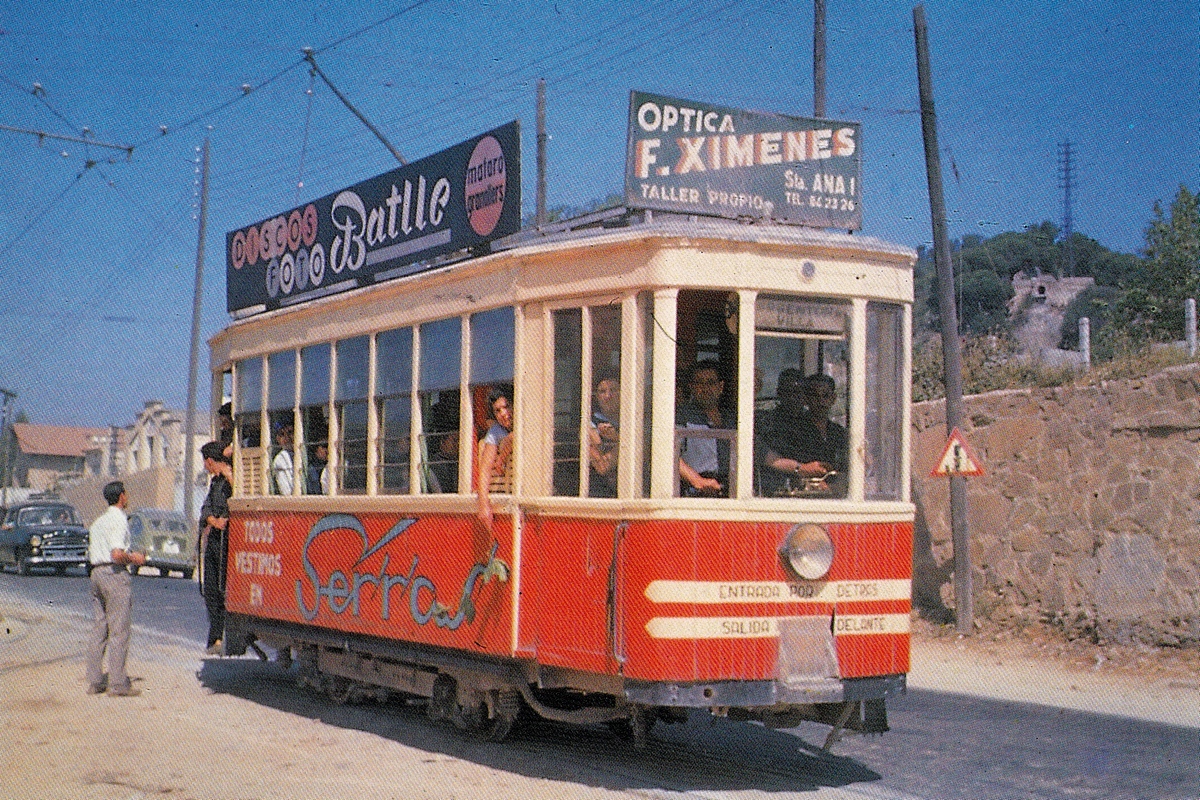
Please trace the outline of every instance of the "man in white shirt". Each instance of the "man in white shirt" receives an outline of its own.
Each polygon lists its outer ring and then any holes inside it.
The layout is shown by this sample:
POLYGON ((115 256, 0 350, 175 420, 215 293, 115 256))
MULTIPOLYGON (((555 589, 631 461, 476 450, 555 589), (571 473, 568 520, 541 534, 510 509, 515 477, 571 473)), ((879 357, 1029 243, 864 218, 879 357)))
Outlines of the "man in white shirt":
POLYGON ((93 615, 93 626, 89 637, 86 662, 86 676, 89 694, 100 694, 107 690, 110 695, 126 697, 140 695, 140 690, 133 689, 126 671, 126 663, 130 633, 132 596, 131 589, 132 578, 127 568, 130 564, 140 566, 146 563, 145 555, 131 550, 127 514, 128 499, 123 482, 115 481, 105 485, 103 493, 109 509, 94 521, 89 531, 89 568, 93 615), (109 672, 106 676, 102 670, 103 658, 107 647, 109 672))
POLYGON ((285 422, 278 430, 276 434, 276 443, 280 449, 272 461, 273 474, 277 493, 288 497, 293 494, 294 481, 293 458, 293 426, 285 422))

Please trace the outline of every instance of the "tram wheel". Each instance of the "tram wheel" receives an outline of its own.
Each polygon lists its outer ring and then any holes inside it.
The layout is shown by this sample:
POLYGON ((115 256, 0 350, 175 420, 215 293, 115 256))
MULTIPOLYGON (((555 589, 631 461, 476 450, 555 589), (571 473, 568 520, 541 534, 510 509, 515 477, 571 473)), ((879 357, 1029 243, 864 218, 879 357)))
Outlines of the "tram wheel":
POLYGON ((326 677, 326 693, 337 705, 344 705, 350 703, 354 698, 356 694, 356 689, 353 682, 340 676, 330 675, 326 677))
POLYGON ((516 689, 506 688, 497 691, 493 699, 493 707, 494 715, 490 718, 482 718, 475 730, 480 737, 487 741, 498 742, 503 740, 508 736, 518 719, 521 711, 521 698, 519 693, 516 689))
POLYGON ((649 735, 658 718, 657 709, 651 707, 635 705, 630 708, 630 716, 625 719, 614 720, 607 723, 608 729, 621 739, 632 742, 634 748, 640 750, 645 748, 649 741, 649 735))

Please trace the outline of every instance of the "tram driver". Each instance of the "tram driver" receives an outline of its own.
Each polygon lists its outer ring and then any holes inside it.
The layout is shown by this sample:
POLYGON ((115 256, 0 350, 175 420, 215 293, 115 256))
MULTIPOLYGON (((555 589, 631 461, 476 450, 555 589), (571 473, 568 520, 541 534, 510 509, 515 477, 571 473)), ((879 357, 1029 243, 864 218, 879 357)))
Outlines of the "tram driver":
MULTIPOLYGON (((728 497, 731 440, 727 438, 703 437, 686 437, 682 439, 679 466, 681 495, 691 497, 728 497)), ((697 362, 692 368, 688 383, 691 398, 678 409, 676 427, 684 429, 736 430, 736 420, 732 409, 723 407, 724 384, 717 361, 709 359, 697 362)))
POLYGON ((820 494, 842 496, 845 492, 845 479, 848 462, 848 435, 843 426, 829 419, 829 412, 836 400, 836 384, 832 377, 818 373, 804 377, 800 369, 788 368, 780 372, 777 391, 778 404, 767 418, 765 465, 770 468, 764 480, 764 492, 769 495, 791 494, 808 486, 820 494))

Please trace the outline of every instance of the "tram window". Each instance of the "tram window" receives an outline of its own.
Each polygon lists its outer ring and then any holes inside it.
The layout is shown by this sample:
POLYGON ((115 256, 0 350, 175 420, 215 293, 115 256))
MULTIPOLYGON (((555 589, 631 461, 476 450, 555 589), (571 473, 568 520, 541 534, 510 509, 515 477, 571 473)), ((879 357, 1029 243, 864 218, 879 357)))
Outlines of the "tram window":
POLYGON ((412 370, 412 328, 404 328, 378 334, 376 338, 376 396, 378 427, 377 447, 379 455, 377 483, 380 493, 405 494, 410 492, 410 453, 412 370))
POLYGON ((618 455, 620 440, 621 309, 619 303, 589 308, 592 338, 591 353, 591 412, 588 426, 588 497, 617 497, 618 455))
POLYGON ((267 402, 268 420, 272 436, 270 455, 270 487, 273 494, 292 495, 296 487, 294 417, 294 410, 296 403, 296 351, 285 351, 269 355, 267 359, 267 402))
POLYGON ((420 370, 418 387, 422 429, 419 437, 421 488, 423 493, 456 493, 458 489, 461 355, 461 323, 458 317, 420 325, 419 346, 420 370))
POLYGON ((737 448, 735 391, 737 383, 737 296, 722 292, 702 291, 682 291, 678 294, 676 343, 677 399, 675 451, 678 455, 678 495, 688 497, 728 497, 737 478, 736 452, 737 448))
POLYGON ((263 363, 261 358, 252 358, 237 363, 237 404, 235 416, 239 441, 242 447, 251 448, 259 447, 261 442, 261 427, 260 412, 262 408, 262 381, 263 363))
POLYGON ((866 397, 864 441, 866 458, 864 482, 865 499, 896 500, 901 498, 901 445, 903 402, 905 387, 903 372, 903 325, 902 306, 871 302, 867 304, 866 329, 866 397))
POLYGON ((755 495, 771 497, 845 497, 847 485, 848 451, 847 365, 848 349, 849 306, 845 303, 763 295, 756 306, 755 374, 762 387, 756 394, 754 429, 755 433, 755 495))
POLYGON ((307 347, 301 349, 300 408, 302 429, 300 443, 304 450, 306 461, 305 486, 311 493, 328 493, 330 489, 327 467, 329 456, 329 429, 328 406, 330 383, 331 346, 326 343, 307 347))
POLYGON ((554 337, 553 464, 552 468, 553 494, 557 496, 578 496, 580 488, 580 424, 582 413, 582 308, 560 309, 553 313, 554 337))
POLYGON ((510 306, 470 315, 470 393, 474 429, 472 439, 477 445, 477 458, 482 452, 481 443, 486 436, 491 438, 503 457, 496 460, 489 483, 489 492, 510 492, 512 484, 512 440, 502 447, 501 442, 515 430, 514 419, 510 415, 507 429, 496 420, 489 398, 497 391, 504 393, 510 402, 509 409, 511 414, 512 383, 514 371, 515 329, 514 309, 510 306))
POLYGON ((334 402, 338 421, 337 466, 338 488, 341 493, 361 494, 366 492, 366 481, 368 434, 367 428, 368 404, 369 338, 362 336, 338 342, 336 346, 337 364, 337 378, 334 402))

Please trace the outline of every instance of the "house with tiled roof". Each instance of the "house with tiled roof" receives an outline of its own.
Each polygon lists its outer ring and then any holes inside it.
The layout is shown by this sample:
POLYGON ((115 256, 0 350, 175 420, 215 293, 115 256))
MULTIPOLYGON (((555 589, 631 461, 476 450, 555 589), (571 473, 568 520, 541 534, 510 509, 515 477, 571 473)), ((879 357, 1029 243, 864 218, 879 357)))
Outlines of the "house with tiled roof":
POLYGON ((87 473, 87 453, 94 448, 95 437, 107 435, 108 429, 24 423, 15 423, 11 426, 12 468, 12 485, 42 491, 54 490, 61 480, 81 476, 87 473))

